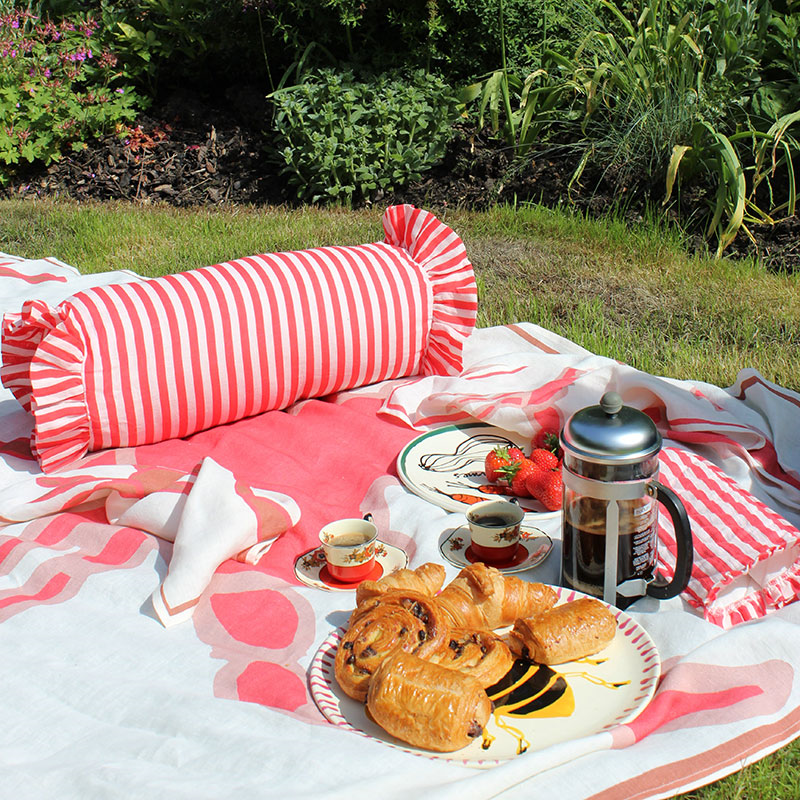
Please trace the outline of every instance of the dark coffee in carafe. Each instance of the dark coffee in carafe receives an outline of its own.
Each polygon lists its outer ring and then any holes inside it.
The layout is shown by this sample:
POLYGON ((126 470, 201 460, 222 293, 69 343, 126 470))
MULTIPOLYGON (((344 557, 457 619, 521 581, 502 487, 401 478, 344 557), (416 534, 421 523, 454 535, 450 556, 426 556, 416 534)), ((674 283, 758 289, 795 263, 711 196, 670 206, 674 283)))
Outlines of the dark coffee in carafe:
MULTIPOLYGON (((593 508, 592 498, 579 498, 572 501, 565 510, 562 543, 562 585, 601 598, 603 598, 606 554, 605 509, 593 508)), ((653 518, 655 510, 654 503, 650 502, 620 509, 617 561, 617 582, 621 583, 636 578, 649 582, 653 577, 654 566, 656 562, 657 530, 653 518)), ((617 595, 615 605, 623 609, 637 598, 627 598, 617 595)), ((632 500, 625 505, 632 505, 632 500)))

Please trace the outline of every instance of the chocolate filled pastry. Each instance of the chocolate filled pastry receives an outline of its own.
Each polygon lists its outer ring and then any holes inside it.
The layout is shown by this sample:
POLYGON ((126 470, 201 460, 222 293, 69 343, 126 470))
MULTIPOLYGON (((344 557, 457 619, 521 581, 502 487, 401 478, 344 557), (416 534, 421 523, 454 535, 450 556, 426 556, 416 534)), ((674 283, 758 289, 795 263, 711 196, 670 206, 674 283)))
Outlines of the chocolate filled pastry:
POLYGON ((404 652, 399 652, 384 660, 370 683, 367 699, 367 709, 374 720, 391 735, 414 746, 439 752, 449 752, 461 749, 481 735, 492 711, 491 701, 477 680, 456 670, 449 669, 404 652))
POLYGON ((509 637, 512 649, 518 650, 540 664, 549 665, 564 663, 595 654, 610 644, 616 633, 616 620, 614 615, 601 601, 590 598, 580 598, 531 617, 517 620, 509 637))
POLYGON ((550 587, 540 583, 530 583, 510 575, 505 575, 495 568, 478 562, 464 568, 437 596, 436 600, 446 613, 452 627, 474 629, 492 630, 513 624, 516 619, 531 616, 551 608, 557 602, 557 593, 550 587))
POLYGON ((450 669, 455 669, 474 678, 485 688, 493 686, 507 674, 513 665, 515 657, 505 642, 489 630, 461 630, 455 629, 450 632, 443 647, 430 655, 427 660, 450 669))
POLYGON ((399 589, 416 591, 426 595, 432 596, 441 589, 445 579, 446 573, 442 565, 429 562, 422 565, 413 570, 409 569, 401 569, 393 573, 384 576, 377 581, 366 580, 361 582, 356 589, 356 604, 360 605, 363 601, 395 589, 399 589))
POLYGON ((433 599, 422 594, 410 591, 393 591, 366 601, 353 612, 348 630, 340 642, 335 658, 334 673, 338 684, 347 695, 362 702, 366 699, 368 686, 372 677, 384 659, 396 651, 412 652, 422 657, 441 649, 450 630, 443 613, 433 599))

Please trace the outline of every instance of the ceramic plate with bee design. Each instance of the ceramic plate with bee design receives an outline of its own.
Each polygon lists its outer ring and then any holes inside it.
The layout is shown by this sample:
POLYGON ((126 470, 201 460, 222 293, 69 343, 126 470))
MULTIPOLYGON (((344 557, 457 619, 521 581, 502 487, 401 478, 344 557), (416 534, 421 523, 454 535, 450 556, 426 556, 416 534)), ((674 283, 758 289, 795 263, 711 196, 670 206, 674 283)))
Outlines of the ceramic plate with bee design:
MULTIPOLYGON (((605 649, 589 657, 549 667, 519 658, 504 678, 486 691, 493 703, 492 715, 481 735, 465 748, 451 753, 438 753, 413 747, 389 735, 367 715, 364 704, 351 699, 340 688, 335 677, 334 665, 337 648, 345 630, 336 628, 321 644, 309 668, 309 683, 313 698, 328 721, 342 728, 417 755, 460 762, 471 767, 483 768, 495 766, 521 754, 580 739, 586 743, 586 750, 576 745, 575 755, 610 746, 610 740, 585 738, 631 722, 644 710, 654 695, 661 671, 661 660, 655 644, 641 625, 623 611, 608 605, 617 620, 616 636, 605 649)), ((559 603, 569 602, 587 595, 553 586, 559 596, 559 603)))
MULTIPOLYGON (((530 448, 530 440, 518 434, 480 423, 445 426, 417 437, 402 450, 397 461, 398 475, 405 486, 416 494, 448 511, 465 512, 475 503, 489 499, 512 496, 509 488, 498 484, 490 484, 485 478, 484 465, 487 454, 497 447, 518 446, 528 455, 530 448)), ((561 511, 549 511, 534 498, 518 498, 519 503, 528 514, 539 520, 560 517, 561 511)))

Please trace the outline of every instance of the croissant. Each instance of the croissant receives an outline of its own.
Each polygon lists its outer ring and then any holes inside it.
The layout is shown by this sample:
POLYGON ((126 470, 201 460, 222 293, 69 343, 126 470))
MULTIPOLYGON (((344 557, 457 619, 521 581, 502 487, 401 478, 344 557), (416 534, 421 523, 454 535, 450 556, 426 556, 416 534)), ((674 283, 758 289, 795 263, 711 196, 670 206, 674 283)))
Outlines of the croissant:
POLYGON ((441 648, 449 631, 444 615, 433 599, 420 593, 396 590, 366 601, 354 611, 348 628, 337 649, 334 666, 334 674, 339 685, 348 696, 363 702, 372 676, 385 658, 398 650, 415 653, 423 657, 441 648))
POLYGON ((561 664, 594 654, 605 648, 614 639, 616 632, 616 617, 601 601, 590 598, 580 598, 531 617, 517 620, 509 636, 512 646, 524 655, 524 648, 532 660, 545 665, 561 664))
POLYGON ((366 580, 360 583, 356 590, 356 604, 360 605, 366 599, 380 595, 393 589, 403 589, 416 591, 431 596, 440 590, 444 582, 446 573, 442 565, 430 562, 422 565, 413 570, 409 569, 402 569, 381 578, 377 581, 366 580))
POLYGON ((557 593, 550 587, 540 583, 530 583, 510 575, 505 575, 495 568, 477 562, 465 568, 437 595, 436 600, 445 612, 452 627, 474 629, 492 630, 513 624, 516 619, 533 615, 551 608, 557 602, 557 593))
POLYGON ((385 660, 374 675, 367 696, 367 708, 373 719, 390 734, 414 746, 440 752, 450 752, 463 748, 481 735, 492 711, 491 701, 477 680, 456 670, 449 669, 404 652, 398 652, 385 660))
POLYGON ((485 688, 491 687, 506 675, 513 666, 515 658, 507 644, 492 632, 484 630, 452 630, 444 646, 427 657, 429 661, 474 677, 485 688))

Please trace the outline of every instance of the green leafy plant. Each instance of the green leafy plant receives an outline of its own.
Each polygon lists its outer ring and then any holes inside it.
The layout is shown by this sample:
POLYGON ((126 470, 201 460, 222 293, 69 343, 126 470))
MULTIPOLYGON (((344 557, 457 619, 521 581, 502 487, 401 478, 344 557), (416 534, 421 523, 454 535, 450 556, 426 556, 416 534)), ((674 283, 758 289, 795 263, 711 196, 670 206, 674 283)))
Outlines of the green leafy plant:
POLYGON ((162 72, 185 80, 194 77, 209 79, 214 72, 238 51, 253 54, 258 36, 248 24, 241 0, 121 0, 100 0, 103 24, 113 33, 115 46, 128 76, 155 93, 162 72))
MULTIPOLYGON (((461 92, 461 98, 466 104, 479 98, 478 125, 482 128, 488 123, 493 133, 501 135, 508 146, 518 148, 518 155, 522 155, 537 141, 543 130, 553 122, 555 111, 561 102, 564 82, 551 80, 548 71, 541 67, 530 72, 524 79, 510 69, 507 55, 504 1, 498 0, 498 32, 501 56, 501 67, 484 76, 477 82, 465 87, 461 92)), ((559 57, 555 52, 546 51, 544 56, 554 60, 559 57)))
POLYGON ((480 128, 488 125, 493 134, 498 135, 520 156, 524 156, 558 120, 564 118, 566 83, 558 77, 554 79, 546 69, 540 68, 530 73, 524 78, 502 69, 487 75, 480 81, 463 88, 459 94, 460 99, 466 104, 478 101, 477 122, 480 128))
POLYGON ((627 19, 612 2, 600 1, 614 22, 615 33, 599 17, 597 28, 588 35, 574 57, 570 84, 576 96, 582 96, 585 108, 581 129, 584 154, 575 173, 577 178, 591 159, 605 166, 606 175, 624 191, 636 180, 651 186, 660 182, 666 187, 665 203, 669 201, 676 186, 701 177, 712 190, 706 234, 717 239, 717 254, 721 253, 750 222, 772 222, 772 182, 783 179, 787 181, 788 205, 794 207, 795 183, 793 156, 798 142, 785 131, 794 122, 763 75, 766 34, 774 18, 769 3, 744 0, 716 0, 695 6, 681 0, 648 0, 635 24, 627 19), (765 149, 772 142, 775 147, 771 167, 765 168, 765 149), (757 190, 765 182, 771 189, 761 193, 768 207, 762 209, 757 190))
POLYGON ((766 132, 748 130, 726 136, 702 121, 695 126, 690 140, 692 144, 676 145, 669 163, 665 204, 669 202, 680 168, 690 177, 702 173, 713 176, 715 185, 712 213, 707 225, 707 235, 716 235, 718 257, 734 239, 740 230, 754 240, 749 228, 751 223, 772 224, 779 215, 794 216, 797 208, 797 193, 795 160, 800 152, 800 141, 790 134, 790 129, 800 121, 800 110, 780 117, 766 132), (783 175, 786 185, 782 202, 776 202, 771 183, 776 175, 783 175), (756 196, 763 182, 767 184, 768 211, 763 210, 756 196), (751 162, 746 167, 741 159, 746 155, 751 156, 751 162))
POLYGON ((650 0, 634 25, 611 3, 603 2, 617 28, 616 33, 598 17, 599 26, 588 35, 576 53, 570 83, 576 95, 584 97, 585 109, 581 130, 593 151, 593 157, 606 166, 620 186, 624 186, 636 175, 652 183, 662 180, 672 147, 688 135, 697 118, 710 118, 713 125, 717 115, 713 103, 704 101, 707 95, 703 82, 705 63, 703 51, 697 42, 697 30, 691 13, 674 13, 667 0, 650 0))
POLYGON ((357 199, 368 198, 376 191, 387 192, 417 179, 440 160, 453 133, 453 125, 458 113, 458 105, 449 88, 441 79, 420 70, 409 75, 382 75, 369 80, 357 80, 352 71, 337 72, 330 68, 306 75, 301 84, 280 89, 270 95, 274 104, 274 125, 277 143, 276 154, 299 199, 322 203, 331 202, 347 204, 357 199))
POLYGON ((82 148, 86 138, 112 130, 117 125, 134 118, 141 100, 129 87, 118 82, 117 59, 107 47, 96 20, 90 16, 80 15, 62 18, 59 24, 39 18, 31 12, 13 9, 0 15, 0 160, 7 165, 39 159, 47 163, 59 158, 63 147, 82 148))

